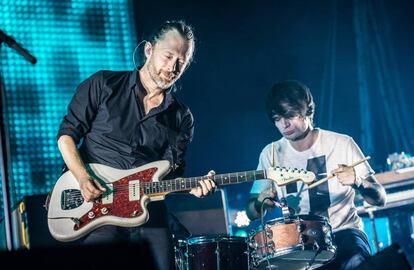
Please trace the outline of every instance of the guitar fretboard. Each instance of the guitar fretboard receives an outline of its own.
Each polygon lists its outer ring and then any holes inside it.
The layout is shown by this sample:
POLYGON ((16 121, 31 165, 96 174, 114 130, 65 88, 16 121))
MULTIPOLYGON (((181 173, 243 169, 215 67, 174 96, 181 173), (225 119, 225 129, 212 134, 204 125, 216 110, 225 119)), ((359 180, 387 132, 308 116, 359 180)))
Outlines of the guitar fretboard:
MULTIPOLYGON (((150 194, 167 193, 172 192, 189 190, 198 186, 199 186, 198 182, 205 179, 209 179, 205 176, 200 177, 180 178, 169 180, 162 180, 164 181, 145 183, 143 189, 144 193, 149 195, 150 194)), ((249 171, 233 173, 214 175, 211 179, 218 185, 224 185, 242 183, 262 179, 266 179, 266 175, 264 170, 258 170, 254 171, 249 171)))

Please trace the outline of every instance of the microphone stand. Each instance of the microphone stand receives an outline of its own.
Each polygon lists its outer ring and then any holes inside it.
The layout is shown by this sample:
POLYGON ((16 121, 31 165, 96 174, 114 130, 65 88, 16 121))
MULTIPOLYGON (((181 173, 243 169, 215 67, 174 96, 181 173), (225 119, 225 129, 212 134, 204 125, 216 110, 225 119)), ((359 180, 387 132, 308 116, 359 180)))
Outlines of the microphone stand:
MULTIPOLYGON (((3 206, 5 226, 6 242, 7 249, 10 251, 18 247, 14 247, 11 221, 12 221, 10 202, 10 190, 11 182, 9 178, 9 139, 7 126, 5 117, 3 117, 3 112, 5 112, 6 97, 5 92, 4 83, 2 72, 0 69, 0 142, 1 140, 0 149, 0 163, 2 184, 3 206)), ((6 35, 0 30, 0 53, 2 43, 4 42, 10 47, 16 50, 20 54, 28 61, 35 65, 36 62, 36 58, 27 58, 27 55, 32 56, 16 42, 11 38, 6 35)))

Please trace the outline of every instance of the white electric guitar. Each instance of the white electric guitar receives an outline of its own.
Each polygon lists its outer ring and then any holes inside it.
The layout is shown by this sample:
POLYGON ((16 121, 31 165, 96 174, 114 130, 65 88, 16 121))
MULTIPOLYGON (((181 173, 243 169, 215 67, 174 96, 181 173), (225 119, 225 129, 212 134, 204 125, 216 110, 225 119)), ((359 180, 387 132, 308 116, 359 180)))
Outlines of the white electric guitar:
MULTIPOLYGON (((78 239, 95 229, 104 225, 113 225, 125 227, 132 227, 139 226, 147 222, 149 215, 146 206, 148 202, 164 199, 165 195, 171 192, 188 190, 198 186, 198 182, 206 178, 206 176, 201 177, 181 178, 160 181, 170 170, 170 161, 163 160, 154 162, 129 170, 122 170, 99 164, 91 164, 87 166, 89 171, 107 190, 101 197, 92 202, 86 202, 81 195, 78 182, 69 170, 59 178, 50 194, 48 205, 48 224, 51 235, 57 240, 66 242, 78 239)), ((304 170, 277 167, 263 170, 214 175, 213 179, 217 185, 235 184, 262 179, 269 179, 275 181, 277 185, 282 186, 300 180, 308 184, 315 180, 315 174, 304 170)))

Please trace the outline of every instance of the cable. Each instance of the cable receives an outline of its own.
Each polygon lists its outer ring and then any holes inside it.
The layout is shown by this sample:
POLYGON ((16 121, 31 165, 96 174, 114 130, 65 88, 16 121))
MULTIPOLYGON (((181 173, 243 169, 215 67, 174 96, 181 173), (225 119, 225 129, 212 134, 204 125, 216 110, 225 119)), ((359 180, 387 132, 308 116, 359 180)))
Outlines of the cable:
POLYGON ((133 52, 132 58, 135 70, 136 69, 138 69, 139 68, 136 63, 135 59, 135 55, 137 50, 142 43, 147 42, 149 41, 143 40, 135 47, 135 48, 133 52))
POLYGON ((313 264, 314 263, 317 256, 318 255, 319 255, 322 250, 318 244, 317 243, 317 242, 314 243, 317 245, 317 249, 314 256, 313 256, 311 260, 306 267, 305 270, 309 270, 310 268, 313 264))

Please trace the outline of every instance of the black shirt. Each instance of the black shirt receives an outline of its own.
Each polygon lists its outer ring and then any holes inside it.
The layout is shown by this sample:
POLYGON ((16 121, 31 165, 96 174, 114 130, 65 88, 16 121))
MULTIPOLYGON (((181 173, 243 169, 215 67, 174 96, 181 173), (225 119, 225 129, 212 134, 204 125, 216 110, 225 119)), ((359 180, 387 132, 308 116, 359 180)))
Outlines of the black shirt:
POLYGON ((146 115, 138 96, 144 96, 146 92, 141 83, 137 71, 116 72, 112 71, 99 71, 80 84, 68 107, 68 112, 61 124, 58 133, 58 138, 63 135, 68 135, 72 137, 77 145, 81 141, 79 151, 84 163, 99 163, 121 169, 130 169, 154 161, 165 159, 169 160, 175 169, 173 177, 182 175, 184 168, 184 156, 188 143, 192 140, 194 123, 193 117, 188 107, 178 101, 171 93, 167 92, 162 103, 158 107, 154 108, 146 115))

